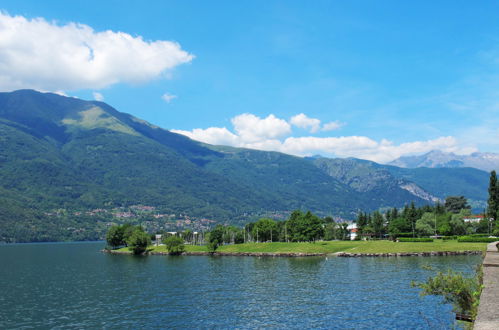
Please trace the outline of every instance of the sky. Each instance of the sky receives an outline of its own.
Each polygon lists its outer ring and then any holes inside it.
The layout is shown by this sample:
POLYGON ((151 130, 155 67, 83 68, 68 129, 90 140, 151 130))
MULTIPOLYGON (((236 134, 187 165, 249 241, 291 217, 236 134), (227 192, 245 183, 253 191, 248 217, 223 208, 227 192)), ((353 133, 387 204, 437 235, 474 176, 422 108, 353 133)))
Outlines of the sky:
POLYGON ((156 125, 207 143, 283 152, 299 156, 354 157, 387 163, 401 156, 414 155, 436 150, 466 154, 474 152, 499 152, 499 2, 495 1, 319 1, 189 1, 49 1, 3 0, 0 5, 0 92, 28 88, 92 100, 102 100, 118 110, 146 120, 156 125))

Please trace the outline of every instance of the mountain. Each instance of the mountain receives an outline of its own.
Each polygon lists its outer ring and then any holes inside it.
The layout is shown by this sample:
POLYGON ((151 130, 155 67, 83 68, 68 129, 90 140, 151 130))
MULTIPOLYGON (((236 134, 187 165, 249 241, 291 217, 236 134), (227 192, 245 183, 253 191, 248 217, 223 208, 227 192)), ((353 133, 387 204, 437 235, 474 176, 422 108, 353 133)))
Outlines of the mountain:
MULTIPOLYGON (((331 215, 352 219, 359 210, 369 211, 386 207, 400 207, 411 201, 422 204, 456 191, 467 191, 465 178, 472 169, 462 169, 463 173, 448 174, 444 178, 450 182, 437 185, 431 185, 433 172, 419 174, 411 171, 360 160, 329 160, 316 157, 304 158, 278 153, 204 144, 160 128, 133 116, 120 112, 104 103, 27 90, 0 94, 0 241, 86 240, 102 238, 110 223, 129 221, 141 224, 150 231, 188 227, 203 231, 213 222, 241 224, 262 216, 285 217, 295 209, 310 210, 322 216, 331 215), (440 185, 454 187, 446 192, 440 185)), ((476 174, 476 182, 488 182, 487 173, 476 174)), ((478 183, 476 197, 484 198, 477 191, 483 187, 478 183)))
POLYGON ((499 154, 493 153, 484 153, 476 152, 469 155, 457 155, 453 153, 448 153, 436 150, 435 150, 419 156, 407 156, 401 157, 389 163, 389 165, 406 168, 416 168, 420 167, 437 168, 449 168, 470 167, 483 170, 488 172, 499 169, 499 154))
POLYGON ((443 201, 448 196, 462 195, 467 197, 476 211, 482 211, 486 204, 489 173, 473 168, 400 168, 395 166, 383 165, 370 161, 351 158, 345 159, 316 158, 312 160, 317 167, 333 177, 357 191, 375 194, 381 199, 390 201, 394 204, 409 200, 415 195, 426 201, 443 201))

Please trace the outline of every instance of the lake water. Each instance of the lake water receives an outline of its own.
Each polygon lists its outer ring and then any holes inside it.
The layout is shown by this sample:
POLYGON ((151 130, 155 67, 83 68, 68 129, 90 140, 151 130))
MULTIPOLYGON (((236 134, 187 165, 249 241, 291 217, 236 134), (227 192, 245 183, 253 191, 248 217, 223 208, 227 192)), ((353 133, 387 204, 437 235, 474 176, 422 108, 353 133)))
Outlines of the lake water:
POLYGON ((424 280, 434 272, 422 269, 425 264, 440 270, 453 269, 472 273, 476 265, 481 262, 481 256, 378 258, 328 258, 318 257, 296 258, 218 257, 195 256, 183 257, 156 256, 142 257, 111 255, 98 252, 105 243, 93 243, 18 244, 0 246, 0 329, 23 328, 260 328, 363 328, 367 329, 420 328, 451 328, 454 322, 451 307, 440 303, 441 299, 436 297, 420 297, 417 289, 409 287, 411 280, 424 280))

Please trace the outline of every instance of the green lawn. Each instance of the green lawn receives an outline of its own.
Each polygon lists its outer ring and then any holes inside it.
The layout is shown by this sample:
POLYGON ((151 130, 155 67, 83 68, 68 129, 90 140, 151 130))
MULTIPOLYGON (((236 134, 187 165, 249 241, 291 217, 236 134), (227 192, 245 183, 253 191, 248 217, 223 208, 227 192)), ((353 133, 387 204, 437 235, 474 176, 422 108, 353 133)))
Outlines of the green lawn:
POLYGON ((345 252, 356 253, 393 253, 416 252, 430 252, 434 251, 436 252, 445 251, 449 252, 452 251, 485 251, 488 243, 459 243, 455 240, 451 241, 436 240, 433 242, 403 242, 381 241, 375 241, 359 242, 359 245, 345 252))
MULTIPOLYGON (((252 243, 220 246, 217 252, 236 253, 259 252, 266 253, 333 253, 337 252, 364 253, 391 253, 445 251, 463 251, 467 250, 476 251, 485 251, 488 243, 459 243, 456 241, 445 241, 437 240, 432 243, 379 241, 332 241, 312 243, 286 243, 282 242, 266 243, 252 243)), ((198 246, 186 245, 186 252, 207 252, 206 246, 198 246)), ((165 246, 150 246, 151 250, 155 252, 166 252, 165 246)), ((122 251, 128 251, 126 247, 119 250, 122 251)))

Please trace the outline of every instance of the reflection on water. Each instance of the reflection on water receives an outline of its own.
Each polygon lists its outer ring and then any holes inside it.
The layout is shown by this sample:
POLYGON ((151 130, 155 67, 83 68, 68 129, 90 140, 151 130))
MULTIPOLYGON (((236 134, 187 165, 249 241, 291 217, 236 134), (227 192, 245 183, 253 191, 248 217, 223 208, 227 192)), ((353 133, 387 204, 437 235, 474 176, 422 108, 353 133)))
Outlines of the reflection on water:
POLYGON ((425 280, 432 273, 422 269, 422 265, 430 265, 439 271, 451 268, 471 273, 481 260, 480 256, 380 258, 325 258, 319 257, 299 258, 217 257, 174 257, 162 256, 140 257, 110 255, 99 253, 104 243, 67 243, 63 244, 33 244, 0 246, 0 328, 38 327, 119 328, 163 328, 167 327, 184 328, 202 327, 245 328, 276 327, 282 328, 451 328, 453 320, 449 305, 441 305, 436 297, 419 298, 417 289, 410 287, 410 280, 425 280))

